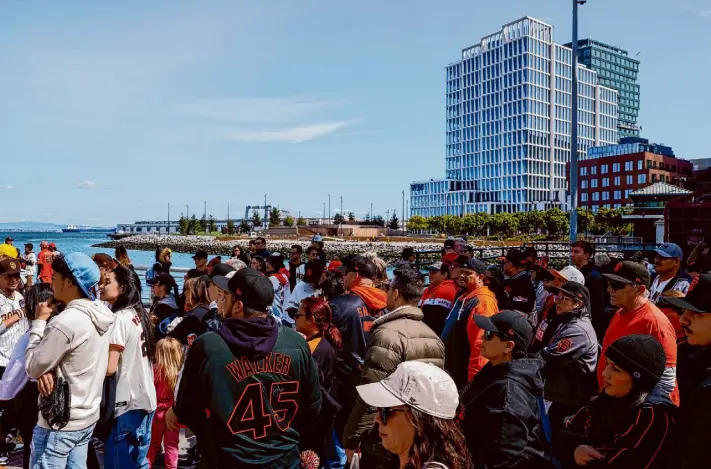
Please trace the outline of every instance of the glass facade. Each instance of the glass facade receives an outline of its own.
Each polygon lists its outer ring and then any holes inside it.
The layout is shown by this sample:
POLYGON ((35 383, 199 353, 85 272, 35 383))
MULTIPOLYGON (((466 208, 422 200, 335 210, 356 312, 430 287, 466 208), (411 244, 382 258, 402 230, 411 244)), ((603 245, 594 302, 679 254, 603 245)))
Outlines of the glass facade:
MULTIPOLYGON (((553 42, 553 27, 533 18, 526 17, 507 25, 499 32, 483 38, 478 44, 463 50, 460 60, 446 67, 446 132, 445 179, 416 182, 411 185, 411 215, 451 214, 512 212, 566 206, 566 164, 570 159, 572 49, 553 42)), ((590 147, 616 143, 618 139, 618 92, 600 85, 596 72, 580 65, 578 74, 579 82, 579 155, 582 160, 590 147)))
POLYGON ((597 72, 600 85, 619 91, 619 133, 621 137, 630 136, 639 136, 640 128, 637 124, 640 106, 640 86, 637 82, 640 61, 629 57, 628 51, 590 39, 578 40, 578 58, 580 63, 597 72))
POLYGON ((620 139, 619 144, 601 146, 588 149, 588 158, 596 158, 647 152, 660 155, 674 157, 675 155, 671 147, 660 144, 650 143, 648 139, 637 137, 625 137, 620 139))

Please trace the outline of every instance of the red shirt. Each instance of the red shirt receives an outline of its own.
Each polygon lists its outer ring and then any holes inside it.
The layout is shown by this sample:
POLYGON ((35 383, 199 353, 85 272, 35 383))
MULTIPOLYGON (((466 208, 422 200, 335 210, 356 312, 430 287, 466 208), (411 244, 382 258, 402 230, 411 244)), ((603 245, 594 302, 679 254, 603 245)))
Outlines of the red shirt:
POLYGON ((49 250, 42 250, 37 257, 37 261, 41 266, 40 270, 39 275, 40 280, 45 283, 51 283, 52 281, 53 270, 52 267, 53 253, 49 250))
POLYGON ((648 300, 643 305, 633 311, 627 312, 618 311, 612 319, 604 337, 600 358, 597 369, 598 382, 601 389, 603 385, 602 373, 606 366, 606 349, 619 338, 631 335, 650 335, 660 342, 667 357, 666 368, 674 370, 675 389, 670 395, 671 400, 677 405, 679 404, 678 388, 676 384, 675 372, 677 359, 677 347, 676 334, 674 328, 669 320, 660 309, 648 300))

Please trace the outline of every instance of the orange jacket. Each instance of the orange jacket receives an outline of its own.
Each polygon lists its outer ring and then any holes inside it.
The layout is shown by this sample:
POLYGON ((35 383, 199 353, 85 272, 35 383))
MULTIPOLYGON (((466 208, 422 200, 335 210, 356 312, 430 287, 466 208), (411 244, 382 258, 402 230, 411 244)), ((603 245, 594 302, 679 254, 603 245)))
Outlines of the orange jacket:
POLYGON ((481 355, 481 348, 483 340, 483 332, 476 324, 474 320, 474 315, 482 315, 488 317, 495 315, 499 312, 498 305, 495 295, 487 286, 482 286, 467 295, 467 299, 476 296, 480 302, 476 305, 467 319, 467 334, 470 345, 470 353, 468 369, 468 380, 471 381, 476 374, 488 363, 488 360, 481 355))

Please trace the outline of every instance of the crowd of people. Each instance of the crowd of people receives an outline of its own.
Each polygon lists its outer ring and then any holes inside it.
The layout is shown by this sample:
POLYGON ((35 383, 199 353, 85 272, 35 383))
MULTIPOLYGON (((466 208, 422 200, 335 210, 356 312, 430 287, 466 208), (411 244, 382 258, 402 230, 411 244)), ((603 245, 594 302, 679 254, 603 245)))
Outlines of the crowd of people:
POLYGON ((8 239, 0 248, 0 442, 0 464, 7 463, 7 452, 23 441, 25 468, 99 467, 94 442, 102 441, 104 468, 152 467, 160 458, 167 469, 190 464, 208 468, 501 468, 699 468, 709 460, 703 444, 711 440, 711 283, 707 250, 703 246, 685 260, 681 248, 669 242, 656 248, 652 264, 640 254, 628 259, 612 259, 585 240, 570 245, 571 264, 555 270, 533 248, 513 249, 492 264, 475 256, 463 238, 446 240, 440 260, 426 266, 418 265, 415 251, 406 248, 389 276, 386 262, 372 252, 327 261, 321 237, 316 237, 308 250, 294 244, 287 257, 269 251, 265 238, 255 238, 246 250, 236 246, 228 260, 198 251, 180 289, 173 274, 170 249, 159 249, 145 279, 152 301, 149 309, 142 304, 142 284, 124 248, 90 257, 80 253, 61 254, 46 242, 37 256, 29 244, 22 255, 8 239), (195 435, 195 446, 181 455, 180 431, 195 435))

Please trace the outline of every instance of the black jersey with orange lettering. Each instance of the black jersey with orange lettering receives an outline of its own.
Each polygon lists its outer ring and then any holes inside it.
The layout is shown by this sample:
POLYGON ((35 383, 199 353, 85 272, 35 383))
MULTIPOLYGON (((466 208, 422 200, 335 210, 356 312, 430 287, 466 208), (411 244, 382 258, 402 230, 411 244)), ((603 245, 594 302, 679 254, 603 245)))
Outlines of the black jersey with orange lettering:
POLYGON ((278 324, 271 315, 265 318, 245 319, 227 319, 219 331, 203 334, 192 344, 186 361, 174 408, 178 420, 196 433, 199 449, 209 467, 271 468, 298 468, 300 431, 304 423, 314 422, 321 405, 321 397, 317 366, 303 337, 296 332, 278 324))

